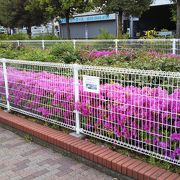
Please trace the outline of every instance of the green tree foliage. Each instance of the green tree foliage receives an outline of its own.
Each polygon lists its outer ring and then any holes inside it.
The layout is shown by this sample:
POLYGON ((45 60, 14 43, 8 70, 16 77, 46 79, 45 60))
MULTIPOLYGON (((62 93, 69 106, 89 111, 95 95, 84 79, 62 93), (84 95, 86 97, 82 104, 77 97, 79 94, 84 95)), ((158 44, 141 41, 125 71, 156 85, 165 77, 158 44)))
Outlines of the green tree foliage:
POLYGON ((180 38, 180 0, 177 0, 177 28, 176 26, 177 29, 176 30, 177 38, 180 38))
POLYGON ((47 16, 48 16, 51 18, 57 17, 66 18, 67 29, 68 39, 70 39, 71 38, 70 27, 69 19, 76 13, 81 13, 90 10, 92 6, 92 4, 90 0, 36 0, 39 1, 41 9, 42 9, 46 12, 47 16))
POLYGON ((172 22, 176 22, 176 20, 177 16, 176 18, 177 14, 176 4, 175 4, 171 6, 171 16, 172 14, 171 19, 172 22))
POLYGON ((179 38, 180 38, 180 0, 172 0, 175 4, 176 2, 176 11, 173 10, 173 19, 176 19, 176 37, 179 38))
POLYGON ((1 3, 0 10, 0 22, 6 27, 27 27, 27 32, 30 38, 31 36, 31 26, 35 25, 39 25, 45 22, 46 20, 46 19, 43 12, 39 7, 36 1, 37 0, 9 0, 3 1, 5 0, 0 0, 0 5, 1 3))
POLYGON ((123 13, 127 15, 140 16, 141 16, 142 13, 147 10, 152 2, 152 0, 94 0, 95 5, 98 7, 102 7, 101 10, 108 14, 111 13, 118 13, 118 17, 119 23, 118 21, 119 27, 119 35, 117 36, 121 36, 122 34, 122 17, 123 13))
POLYGON ((5 0, 0 0, 0 21, 1 25, 4 25, 2 26, 13 28, 14 26, 13 18, 15 14, 16 8, 15 3, 16 5, 15 1, 11 0, 9 0, 3 1, 5 0))

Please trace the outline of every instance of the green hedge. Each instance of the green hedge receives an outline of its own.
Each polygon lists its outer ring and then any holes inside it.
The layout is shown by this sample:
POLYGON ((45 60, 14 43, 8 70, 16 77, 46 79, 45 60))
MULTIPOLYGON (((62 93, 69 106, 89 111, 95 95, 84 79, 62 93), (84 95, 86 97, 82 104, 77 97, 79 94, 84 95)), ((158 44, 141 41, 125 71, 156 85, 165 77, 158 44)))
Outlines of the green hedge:
POLYGON ((11 45, 0 43, 0 58, 4 58, 24 60, 41 61, 57 62, 64 63, 76 63, 92 65, 103 66, 108 66, 126 68, 130 68, 150 70, 155 70, 170 71, 179 72, 180 68, 180 61, 179 57, 157 56, 152 56, 146 51, 142 49, 136 50, 137 51, 131 50, 127 50, 128 53, 121 52, 117 55, 105 56, 93 59, 89 57, 89 51, 87 50, 78 49, 74 50, 73 44, 68 42, 69 43, 57 43, 45 50, 39 48, 25 47, 24 46, 18 47, 11 45))
MULTIPOLYGON (((0 34, 0 40, 29 40, 29 38, 27 34, 23 33, 19 33, 17 34, 10 35, 6 34, 0 34)), ((31 38, 31 40, 58 40, 61 38, 59 38, 54 35, 50 34, 46 34, 44 35, 39 35, 31 38)))

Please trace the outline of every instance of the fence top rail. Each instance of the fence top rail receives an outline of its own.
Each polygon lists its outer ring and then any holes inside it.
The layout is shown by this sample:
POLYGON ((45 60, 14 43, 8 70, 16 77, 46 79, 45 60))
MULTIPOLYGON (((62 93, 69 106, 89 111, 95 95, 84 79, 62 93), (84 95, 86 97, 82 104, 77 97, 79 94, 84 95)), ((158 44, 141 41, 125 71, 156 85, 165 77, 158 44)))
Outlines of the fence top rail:
POLYGON ((4 59, 0 59, 1 64, 2 63, 5 62, 5 63, 14 64, 27 65, 31 65, 44 66, 51 67, 64 68, 68 68, 72 69, 73 68, 73 64, 64 64, 60 63, 44 62, 36 61, 32 61, 18 60, 8 59, 2 58, 4 59))
POLYGON ((0 43, 16 43, 18 41, 22 41, 20 40, 0 40, 0 43))
POLYGON ((85 70, 91 70, 99 72, 102 71, 102 72, 117 73, 137 75, 150 76, 162 77, 177 78, 179 79, 180 77, 180 72, 161 71, 149 70, 133 69, 122 68, 108 67, 94 66, 90 66, 84 65, 80 67, 82 68, 80 69, 85 70))
POLYGON ((30 61, 19 60, 5 59, 0 59, 0 63, 4 63, 3 62, 11 64, 15 64, 30 65, 45 66, 49 67, 66 68, 71 68, 69 69, 77 68, 77 69, 86 71, 90 70, 98 72, 113 73, 131 74, 136 75, 150 76, 163 77, 176 78, 180 79, 180 72, 170 72, 162 71, 146 70, 134 69, 118 68, 110 67, 94 66, 84 65, 74 64, 70 64, 54 63, 48 62, 30 61))
POLYGON ((5 42, 14 43, 12 42, 16 43, 14 42, 30 43, 41 43, 43 41, 47 43, 50 42, 48 43, 59 42, 117 42, 115 41, 120 42, 165 42, 176 41, 180 41, 180 39, 101 39, 103 40, 95 39, 74 39, 70 40, 0 40, 0 42, 5 43, 5 42))

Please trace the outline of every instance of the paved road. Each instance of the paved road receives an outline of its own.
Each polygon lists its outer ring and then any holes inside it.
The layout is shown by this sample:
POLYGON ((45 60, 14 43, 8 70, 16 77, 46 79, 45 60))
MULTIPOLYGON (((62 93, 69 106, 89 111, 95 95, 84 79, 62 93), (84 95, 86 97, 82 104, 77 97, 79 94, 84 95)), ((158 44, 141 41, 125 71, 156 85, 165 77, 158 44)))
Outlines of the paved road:
POLYGON ((13 133, 0 127, 0 180, 29 180, 33 179, 40 180, 82 180, 112 180, 113 178, 83 164, 69 158, 63 156, 59 153, 54 152, 50 149, 43 147, 32 142, 28 142, 24 139, 13 133))

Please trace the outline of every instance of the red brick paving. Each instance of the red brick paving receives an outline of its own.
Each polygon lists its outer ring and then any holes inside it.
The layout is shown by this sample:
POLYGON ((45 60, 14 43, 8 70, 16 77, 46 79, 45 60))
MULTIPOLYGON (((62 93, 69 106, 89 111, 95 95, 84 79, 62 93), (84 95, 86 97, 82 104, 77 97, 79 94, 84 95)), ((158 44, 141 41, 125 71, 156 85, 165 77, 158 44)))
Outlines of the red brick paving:
POLYGON ((60 147, 68 151, 70 151, 87 159, 93 161, 120 173, 127 176, 140 180, 176 180, 180 178, 179 175, 145 163, 139 160, 133 159, 117 153, 110 150, 106 148, 89 142, 85 140, 81 140, 53 129, 31 122, 19 117, 15 116, 11 114, 0 111, 0 123, 3 123, 39 138, 39 139, 43 140, 60 147))

